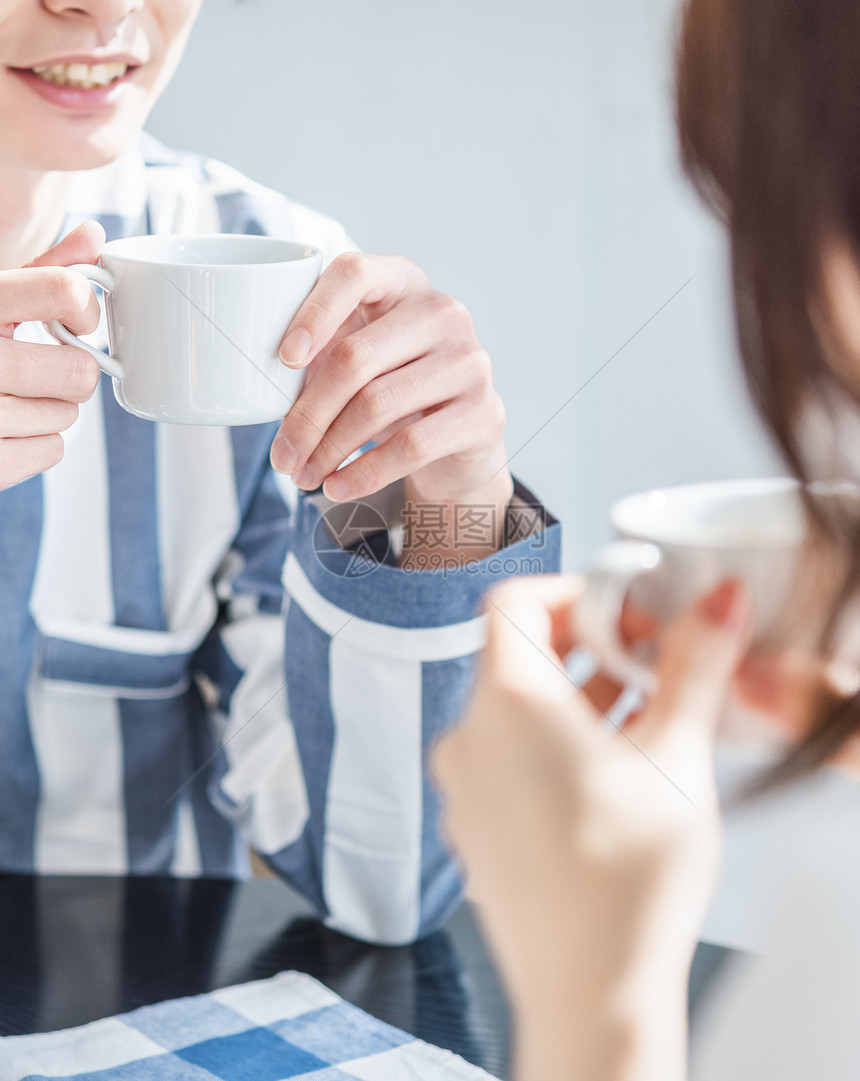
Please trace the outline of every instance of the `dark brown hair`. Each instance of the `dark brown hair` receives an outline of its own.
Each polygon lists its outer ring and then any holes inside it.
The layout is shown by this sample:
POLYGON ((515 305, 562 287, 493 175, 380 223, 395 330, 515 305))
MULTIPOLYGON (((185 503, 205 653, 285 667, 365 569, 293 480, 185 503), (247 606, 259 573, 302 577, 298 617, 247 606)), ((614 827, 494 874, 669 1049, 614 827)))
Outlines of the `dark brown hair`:
MULTIPOLYGON (((682 159, 687 172, 706 201, 725 219, 729 234, 739 343, 748 385, 756 407, 792 471, 804 482, 850 476, 850 464, 840 443, 840 417, 860 417, 860 354, 841 356, 822 270, 833 241, 854 255, 860 251, 860 4, 843 0, 685 0, 677 56, 676 104, 682 159), (809 418, 817 416, 816 440, 811 439, 809 418), (856 381, 845 375, 853 368, 856 381)), ((806 496, 818 549, 831 571, 828 608, 816 643, 826 658, 848 604, 860 594, 860 513, 853 499, 833 513, 806 496)), ((824 696, 808 735, 767 778, 766 786, 802 775, 830 758, 860 726, 860 697, 843 697, 824 696)))

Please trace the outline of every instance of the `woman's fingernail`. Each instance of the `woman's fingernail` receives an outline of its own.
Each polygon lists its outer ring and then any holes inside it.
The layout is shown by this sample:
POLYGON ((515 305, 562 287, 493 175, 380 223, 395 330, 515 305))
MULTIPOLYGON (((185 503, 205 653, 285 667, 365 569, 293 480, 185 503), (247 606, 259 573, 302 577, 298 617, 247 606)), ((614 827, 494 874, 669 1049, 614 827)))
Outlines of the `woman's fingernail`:
POLYGON ((323 486, 323 492, 326 497, 335 502, 345 501, 349 496, 350 484, 348 478, 343 477, 338 472, 324 481, 323 486))
POLYGON ((744 588, 740 579, 728 579, 701 600, 699 608, 701 615, 712 624, 730 629, 740 629, 746 618, 746 605, 744 588))
POLYGON ((293 367, 299 367, 306 361, 311 348, 312 341, 309 332, 302 328, 295 328, 287 333, 281 344, 279 351, 279 357, 286 366, 293 367))
POLYGON ((294 470, 298 460, 298 453, 284 437, 278 436, 272 447, 270 458, 273 467, 277 472, 289 474, 294 470))

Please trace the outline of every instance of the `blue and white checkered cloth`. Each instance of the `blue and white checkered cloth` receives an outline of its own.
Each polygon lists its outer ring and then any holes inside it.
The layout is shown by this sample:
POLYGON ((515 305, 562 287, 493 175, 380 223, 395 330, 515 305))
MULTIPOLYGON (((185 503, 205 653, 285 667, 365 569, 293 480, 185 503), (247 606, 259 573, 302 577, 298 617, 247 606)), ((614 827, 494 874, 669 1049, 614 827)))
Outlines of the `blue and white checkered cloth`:
POLYGON ((388 1081, 407 1078, 434 1081, 489 1081, 488 1074, 449 1052, 422 1042, 376 1019, 349 1004, 307 975, 290 971, 270 979, 158 1004, 70 1030, 0 1039, 0 1081, 214 1081, 281 1081, 300 1078, 306 1081, 388 1081))

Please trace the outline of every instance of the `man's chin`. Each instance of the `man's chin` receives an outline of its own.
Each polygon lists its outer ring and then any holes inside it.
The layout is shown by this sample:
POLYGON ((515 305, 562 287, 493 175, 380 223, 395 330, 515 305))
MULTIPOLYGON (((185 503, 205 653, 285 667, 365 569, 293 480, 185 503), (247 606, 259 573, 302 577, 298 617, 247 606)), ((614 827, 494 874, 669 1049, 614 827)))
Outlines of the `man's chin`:
POLYGON ((40 145, 27 155, 29 167, 46 172, 73 172, 93 170, 107 166, 121 156, 138 138, 141 129, 125 127, 122 131, 101 130, 83 138, 40 145))

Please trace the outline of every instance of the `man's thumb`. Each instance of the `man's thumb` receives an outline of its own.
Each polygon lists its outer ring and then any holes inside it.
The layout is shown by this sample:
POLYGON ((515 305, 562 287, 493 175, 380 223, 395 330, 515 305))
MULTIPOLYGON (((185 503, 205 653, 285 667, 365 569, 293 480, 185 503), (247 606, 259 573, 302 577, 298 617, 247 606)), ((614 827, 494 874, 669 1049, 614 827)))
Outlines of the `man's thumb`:
POLYGON ((55 245, 30 263, 28 267, 67 266, 80 263, 96 264, 105 243, 105 233, 101 224, 95 221, 87 221, 73 230, 55 245))

